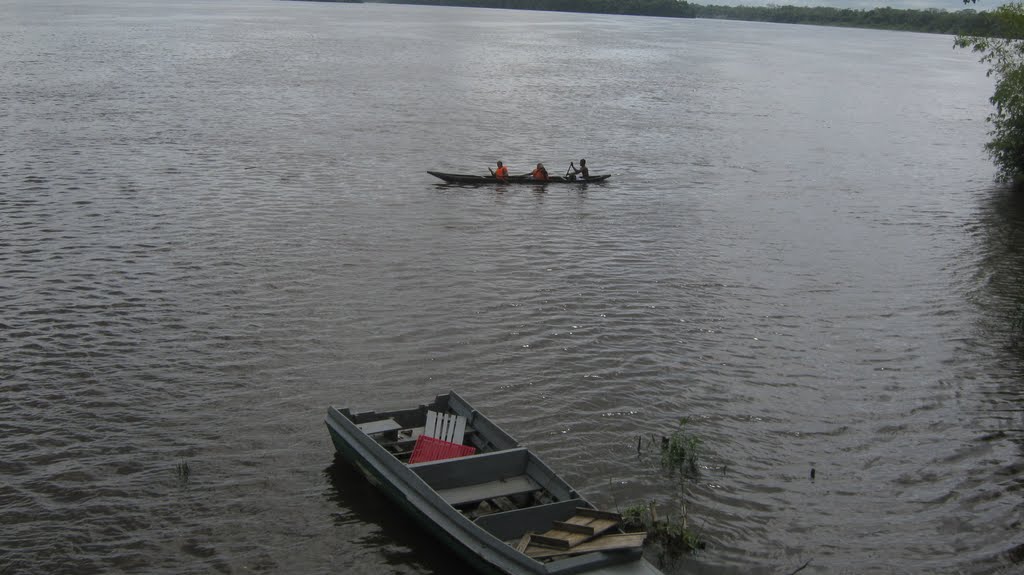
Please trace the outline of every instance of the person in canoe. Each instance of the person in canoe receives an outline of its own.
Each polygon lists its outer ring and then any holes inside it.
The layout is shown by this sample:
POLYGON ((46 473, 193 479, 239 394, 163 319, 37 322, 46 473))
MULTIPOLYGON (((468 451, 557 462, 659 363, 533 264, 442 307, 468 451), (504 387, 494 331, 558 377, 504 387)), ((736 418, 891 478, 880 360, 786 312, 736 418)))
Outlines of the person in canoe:
POLYGON ((508 172, 508 168, 504 166, 501 161, 497 161, 497 170, 489 168, 491 175, 503 182, 507 183, 509 174, 508 172))
POLYGON ((535 169, 531 173, 530 175, 533 180, 542 181, 548 181, 548 172, 544 167, 542 163, 538 163, 535 169))
POLYGON ((582 179, 586 179, 589 178, 589 170, 586 165, 586 160, 581 158, 580 162, 580 166, 577 168, 571 161, 570 166, 570 170, 574 176, 578 174, 582 174, 582 179))

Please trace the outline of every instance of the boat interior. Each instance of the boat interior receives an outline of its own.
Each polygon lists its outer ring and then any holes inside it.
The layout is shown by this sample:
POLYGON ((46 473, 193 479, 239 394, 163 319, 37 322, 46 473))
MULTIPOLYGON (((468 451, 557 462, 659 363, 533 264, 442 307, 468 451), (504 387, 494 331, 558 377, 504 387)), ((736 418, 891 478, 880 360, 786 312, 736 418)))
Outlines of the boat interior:
POLYGON ((488 533, 542 562, 584 552, 600 538, 634 535, 628 544, 597 549, 615 549, 638 553, 643 534, 622 534, 621 517, 615 514, 596 510, 532 452, 520 446, 507 434, 453 393, 437 397, 434 402, 411 409, 385 412, 342 413, 360 429, 407 466, 449 504, 488 533), (473 454, 426 461, 412 462, 418 439, 429 431, 437 414, 457 416, 464 424, 457 439, 460 444, 474 450, 473 454))
POLYGON ((477 454, 481 454, 518 447, 517 442, 493 423, 452 394, 440 396, 431 403, 422 405, 416 408, 384 412, 371 411, 351 414, 346 410, 341 410, 360 430, 372 437, 400 461, 408 463, 418 439, 425 433, 428 413, 451 414, 465 419, 464 436, 457 442, 474 448, 477 454))

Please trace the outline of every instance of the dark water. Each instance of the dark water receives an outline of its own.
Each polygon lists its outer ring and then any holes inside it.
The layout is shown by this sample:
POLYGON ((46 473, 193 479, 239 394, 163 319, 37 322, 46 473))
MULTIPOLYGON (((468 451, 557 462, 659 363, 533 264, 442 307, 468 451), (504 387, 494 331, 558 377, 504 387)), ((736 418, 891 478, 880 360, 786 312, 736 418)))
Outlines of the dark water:
POLYGON ((401 408, 454 388, 527 444, 596 503, 610 508, 653 499, 667 514, 677 507, 678 487, 635 449, 637 436, 672 432, 681 416, 704 441, 703 475, 689 487, 689 517, 709 545, 705 551, 667 565, 668 573, 788 573, 810 560, 804 573, 1013 573, 1024 559, 1021 353, 1012 336, 1024 293, 1024 200, 991 184, 993 169, 982 153, 991 84, 972 55, 952 51, 950 37, 794 26, 398 6, 273 2, 0 2, 0 547, 3 573, 453 573, 452 559, 346 468, 337 466, 322 419, 328 404, 401 408), (541 160, 554 172, 582 157, 611 183, 581 188, 467 188, 435 186, 427 169, 479 173, 500 158, 519 174, 541 160))

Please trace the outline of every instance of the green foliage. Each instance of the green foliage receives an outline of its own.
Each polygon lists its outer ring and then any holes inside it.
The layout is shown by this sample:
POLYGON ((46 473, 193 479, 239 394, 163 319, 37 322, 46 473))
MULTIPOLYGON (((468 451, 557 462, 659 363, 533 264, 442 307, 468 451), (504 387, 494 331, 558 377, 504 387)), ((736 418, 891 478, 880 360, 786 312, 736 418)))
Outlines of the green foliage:
POLYGON ((656 524, 650 535, 660 541, 667 550, 682 551, 694 551, 704 548, 704 544, 697 533, 687 528, 685 521, 669 519, 656 524))
POLYGON ((982 54, 980 61, 989 66, 988 75, 995 78, 995 91, 990 100, 996 110, 986 118, 992 126, 990 133, 992 139, 984 146, 997 167, 997 180, 1006 182, 1021 179, 1024 174, 1024 4, 1018 2, 1000 6, 993 13, 999 22, 998 35, 993 37, 960 35, 955 40, 955 47, 969 48, 974 52, 982 54))
MULTIPOLYGON (((676 557, 683 553, 695 551, 706 547, 698 533, 689 529, 687 522, 687 484, 699 475, 702 440, 687 430, 688 419, 681 418, 677 429, 669 436, 660 436, 660 442, 656 436, 651 435, 647 447, 658 447, 658 467, 663 477, 671 482, 678 491, 678 498, 671 507, 677 507, 679 513, 670 513, 659 518, 653 501, 646 504, 632 505, 621 512, 625 528, 630 531, 647 531, 646 543, 654 547, 648 550, 663 559, 676 557)), ((643 444, 638 437, 637 452, 643 458, 643 444)))
POLYGON ((687 527, 685 516, 676 516, 659 519, 654 516, 653 503, 646 505, 634 505, 621 512, 623 520, 623 526, 628 532, 645 531, 647 535, 646 543, 656 545, 661 555, 670 557, 674 557, 684 553, 692 553, 705 548, 705 544, 698 534, 687 527))
POLYGON ((685 428, 687 421, 684 417, 680 421, 679 428, 669 437, 663 437, 661 444, 661 466, 671 474, 678 472, 685 476, 697 476, 699 472, 698 462, 701 443, 700 438, 687 432, 685 428))
POLYGON ((188 464, 185 460, 183 460, 177 464, 175 468, 178 479, 183 485, 189 482, 191 472, 190 468, 188 464))
POLYGON ((628 507, 620 513, 624 524, 628 529, 633 531, 646 529, 646 518, 648 514, 646 505, 639 504, 628 507))

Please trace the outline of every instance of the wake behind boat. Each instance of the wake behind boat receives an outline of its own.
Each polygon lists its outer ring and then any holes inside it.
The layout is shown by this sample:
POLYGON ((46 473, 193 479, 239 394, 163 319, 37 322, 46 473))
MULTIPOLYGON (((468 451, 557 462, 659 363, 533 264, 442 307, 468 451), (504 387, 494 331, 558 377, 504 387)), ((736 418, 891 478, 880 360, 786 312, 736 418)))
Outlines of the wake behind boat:
POLYGON ((507 183, 540 185, 549 184, 573 184, 601 182, 610 178, 611 174, 596 175, 585 178, 579 177, 572 177, 551 176, 546 180, 537 180, 527 175, 511 175, 503 180, 493 176, 486 176, 444 173, 429 170, 428 173, 449 183, 466 184, 503 184, 507 183))
POLYGON ((517 575, 662 575, 658 570, 641 556, 645 533, 624 533, 620 515, 596 509, 533 453, 523 447, 454 392, 437 396, 431 403, 397 411, 353 413, 350 409, 328 408, 326 423, 337 452, 429 531, 476 568, 484 572, 517 575))

